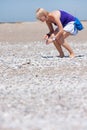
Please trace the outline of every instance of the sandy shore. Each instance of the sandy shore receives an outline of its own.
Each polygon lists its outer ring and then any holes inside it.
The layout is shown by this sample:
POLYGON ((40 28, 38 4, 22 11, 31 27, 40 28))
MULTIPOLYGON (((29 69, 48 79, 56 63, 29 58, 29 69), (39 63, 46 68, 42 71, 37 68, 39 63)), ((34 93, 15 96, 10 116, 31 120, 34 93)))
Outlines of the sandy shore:
MULTIPOLYGON (((28 22, 24 23, 4 23, 0 24, 0 41, 3 42, 1 41, 8 42, 27 42, 38 41, 42 41, 43 39, 43 35, 47 33, 48 32, 49 32, 47 27, 44 23, 38 22, 28 22)), ((78 38, 77 36, 73 38, 74 37, 67 38, 73 41, 75 40, 75 41, 79 42, 80 39, 83 42, 85 42, 87 39, 86 35, 87 31, 87 22, 82 22, 85 28, 83 32, 82 30, 78 35, 78 38)))
POLYGON ((12 24, 10 23, 0 24, 0 130, 87 130, 87 21, 83 22, 85 29, 82 31, 75 37, 71 37, 67 39, 72 47, 76 55, 76 57, 72 59, 69 58, 66 50, 64 50, 65 56, 64 58, 59 58, 58 53, 53 44, 47 46, 42 39, 43 35, 48 31, 47 27, 43 24, 39 22, 29 23, 16 23, 12 24))

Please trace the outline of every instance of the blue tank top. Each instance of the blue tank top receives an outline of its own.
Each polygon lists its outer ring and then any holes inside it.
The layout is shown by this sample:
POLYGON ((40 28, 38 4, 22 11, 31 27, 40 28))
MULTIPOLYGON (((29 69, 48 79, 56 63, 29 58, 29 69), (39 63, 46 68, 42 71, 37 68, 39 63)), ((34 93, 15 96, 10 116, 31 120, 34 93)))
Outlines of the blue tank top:
POLYGON ((63 27, 68 23, 72 21, 75 21, 76 18, 70 14, 64 11, 60 10, 59 10, 61 14, 60 19, 61 22, 63 27))

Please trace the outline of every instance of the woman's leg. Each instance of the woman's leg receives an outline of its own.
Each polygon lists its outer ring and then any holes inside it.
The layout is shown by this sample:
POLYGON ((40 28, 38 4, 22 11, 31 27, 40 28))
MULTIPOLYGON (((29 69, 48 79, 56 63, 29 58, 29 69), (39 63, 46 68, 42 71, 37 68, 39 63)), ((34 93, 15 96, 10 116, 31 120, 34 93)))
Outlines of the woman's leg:
POLYGON ((59 55, 62 59, 64 56, 64 54, 61 46, 58 42, 54 41, 54 43, 53 41, 54 45, 58 51, 60 55, 59 55))
MULTIPOLYGON (((62 59, 64 57, 64 53, 61 46, 56 39, 53 43, 54 43, 54 45, 59 53, 59 55, 62 59)), ((54 37, 58 31, 58 29, 56 29, 52 35, 49 37, 54 37)))
POLYGON ((67 32, 64 32, 60 39, 59 40, 59 44, 61 44, 70 54, 71 59, 72 58, 76 56, 75 55, 72 49, 68 43, 66 42, 65 38, 66 38, 71 34, 67 32))
POLYGON ((71 55, 68 57, 73 58, 75 57, 75 55, 73 51, 67 42, 64 40, 64 43, 62 45, 70 54, 71 55))
POLYGON ((68 57, 73 58, 75 57, 75 55, 72 49, 66 41, 64 39, 64 43, 61 45, 66 49, 66 51, 67 49, 70 54, 70 56, 68 57))

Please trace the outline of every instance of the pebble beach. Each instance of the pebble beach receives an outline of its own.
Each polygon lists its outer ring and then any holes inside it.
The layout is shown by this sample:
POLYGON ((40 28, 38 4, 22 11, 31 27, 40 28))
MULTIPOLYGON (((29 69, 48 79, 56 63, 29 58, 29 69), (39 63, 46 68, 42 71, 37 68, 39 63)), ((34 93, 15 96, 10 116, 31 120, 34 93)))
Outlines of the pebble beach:
POLYGON ((87 21, 82 21, 83 25, 84 25, 84 29, 75 36, 70 36, 67 40, 73 49, 75 53, 75 58, 69 58, 67 50, 64 50, 65 56, 64 58, 60 58, 56 49, 53 44, 46 45, 44 39, 43 41, 43 36, 48 32, 48 28, 44 24, 37 21, 37 22, 13 23, 1 23, 0 26, 0 130, 87 130, 87 21))

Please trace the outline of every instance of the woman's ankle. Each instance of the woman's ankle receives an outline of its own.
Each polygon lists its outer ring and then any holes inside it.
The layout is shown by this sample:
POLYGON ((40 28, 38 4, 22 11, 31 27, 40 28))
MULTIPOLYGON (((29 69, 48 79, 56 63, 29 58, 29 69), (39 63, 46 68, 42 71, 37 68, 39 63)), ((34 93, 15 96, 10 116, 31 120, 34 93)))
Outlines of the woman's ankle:
POLYGON ((64 53, 63 53, 59 55, 62 59, 64 57, 64 53))
POLYGON ((70 53, 70 56, 68 57, 73 58, 75 57, 75 54, 74 53, 70 53))

